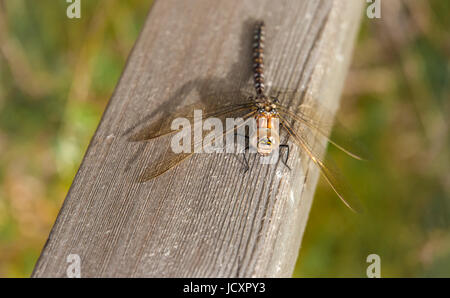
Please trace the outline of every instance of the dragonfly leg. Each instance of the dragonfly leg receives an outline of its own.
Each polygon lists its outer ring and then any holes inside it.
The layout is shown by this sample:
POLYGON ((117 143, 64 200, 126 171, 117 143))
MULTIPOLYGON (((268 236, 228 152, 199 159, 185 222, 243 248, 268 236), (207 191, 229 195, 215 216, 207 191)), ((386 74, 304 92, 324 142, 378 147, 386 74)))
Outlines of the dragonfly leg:
POLYGON ((248 141, 249 140, 249 136, 247 135, 241 135, 237 133, 237 130, 236 132, 235 130, 234 135, 239 137, 243 137, 248 141))
POLYGON ((242 135, 238 134, 235 130, 234 135, 240 137, 244 137, 246 140, 246 145, 243 152, 243 157, 245 166, 244 173, 246 173, 249 169, 249 165, 248 160, 246 156, 246 154, 249 150, 249 136, 247 135, 242 135))
POLYGON ((237 133, 237 130, 236 132, 235 130, 234 135, 238 137, 242 137, 246 139, 246 141, 245 145, 248 146, 249 144, 249 136, 247 135, 241 135, 237 133))
POLYGON ((281 144, 279 145, 280 149, 282 148, 286 148, 287 150, 287 152, 285 160, 282 159, 283 164, 290 170, 292 169, 287 165, 287 162, 289 158, 290 149, 289 145, 285 144, 281 144))
POLYGON ((245 148, 245 149, 243 153, 243 157, 245 165, 245 168, 244 173, 246 173, 249 169, 249 164, 246 156, 246 152, 249 150, 249 146, 247 145, 245 148))

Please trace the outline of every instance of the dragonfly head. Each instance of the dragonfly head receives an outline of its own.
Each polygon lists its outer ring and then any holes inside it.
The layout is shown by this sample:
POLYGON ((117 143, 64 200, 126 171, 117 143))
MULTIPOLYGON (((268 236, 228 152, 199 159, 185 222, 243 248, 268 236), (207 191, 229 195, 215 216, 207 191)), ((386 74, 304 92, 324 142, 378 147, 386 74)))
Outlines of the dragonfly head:
POLYGON ((263 115, 267 116, 267 117, 276 115, 277 113, 277 105, 269 100, 268 101, 260 102, 257 103, 258 112, 263 115))

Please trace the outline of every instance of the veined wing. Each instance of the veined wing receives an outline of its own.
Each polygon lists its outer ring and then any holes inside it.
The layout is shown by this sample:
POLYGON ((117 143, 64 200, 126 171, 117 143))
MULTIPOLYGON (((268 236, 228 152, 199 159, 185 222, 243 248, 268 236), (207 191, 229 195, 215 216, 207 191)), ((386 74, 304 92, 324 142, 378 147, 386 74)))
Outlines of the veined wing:
MULTIPOLYGON (((319 168, 322 174, 326 180, 345 205, 355 212, 359 212, 362 211, 361 205, 356 197, 347 185, 334 164, 330 161, 325 162, 324 160, 319 157, 317 153, 313 151, 312 146, 308 144, 306 136, 294 129, 288 121, 284 117, 280 115, 280 121, 299 148, 303 150, 319 168)), ((319 144, 315 144, 315 146, 319 146, 319 144)))
MULTIPOLYGON (((191 148, 191 152, 187 153, 175 153, 169 149, 165 158, 159 161, 155 164, 145 170, 144 174, 140 177, 139 181, 144 182, 157 177, 173 168, 191 156, 200 149, 203 149, 203 137, 199 140, 195 140, 191 148)), ((217 135, 213 135, 211 138, 210 143, 216 142, 217 138, 222 138, 231 133, 246 123, 246 120, 256 114, 256 110, 252 110, 241 117, 244 121, 240 124, 217 135)))
POLYGON ((355 159, 362 160, 370 160, 370 155, 366 149, 355 140, 350 137, 350 133, 335 119, 334 114, 314 100, 313 100, 303 92, 299 92, 298 90, 284 89, 277 87, 272 87, 269 93, 270 96, 278 99, 282 102, 277 105, 279 113, 283 115, 284 117, 304 125, 315 132, 327 138, 328 142, 355 159), (334 140, 329 137, 329 133, 334 130, 343 136, 339 137, 338 141, 334 140), (292 102, 299 106, 293 111, 288 105, 292 102), (321 120, 319 122, 316 116, 320 116, 321 120), (325 121, 321 119, 327 119, 325 121), (308 98, 309 100, 305 102, 308 98))
POLYGON ((202 110, 202 120, 213 117, 218 117, 218 118, 235 113, 250 109, 255 104, 249 101, 244 103, 234 104, 228 104, 220 106, 212 106, 206 107, 200 103, 186 106, 167 117, 164 118, 159 121, 156 121, 145 127, 131 137, 129 141, 145 141, 172 134, 180 131, 171 129, 172 121, 178 118, 187 118, 194 126, 194 110, 202 110))
POLYGON ((291 89, 285 89, 277 87, 272 87, 269 93, 270 96, 279 99, 281 103, 277 104, 279 112, 285 117, 304 125, 315 132, 327 138, 328 142, 355 159, 364 160, 370 160, 370 153, 358 142, 350 137, 351 134, 335 119, 334 114, 314 100, 313 100, 303 92, 291 89), (328 134, 332 131, 339 132, 340 137, 337 141, 330 138, 328 134), (292 102, 297 106, 294 111, 288 106, 292 102), (325 121, 321 119, 326 119, 325 121))
MULTIPOLYGON (((326 138, 328 142, 347 154, 352 157, 359 160, 365 160, 369 159, 368 154, 364 148, 355 141, 350 138, 348 133, 344 133, 345 137, 339 139, 339 143, 327 136, 331 131, 333 127, 342 132, 347 131, 337 121, 335 124, 316 121, 311 117, 307 115, 311 113, 305 113, 304 110, 311 107, 302 107, 301 105, 296 114, 285 107, 279 105, 278 108, 279 113, 283 116, 306 126, 310 129, 316 132, 326 138)), ((324 118, 332 119, 331 113, 324 118)))

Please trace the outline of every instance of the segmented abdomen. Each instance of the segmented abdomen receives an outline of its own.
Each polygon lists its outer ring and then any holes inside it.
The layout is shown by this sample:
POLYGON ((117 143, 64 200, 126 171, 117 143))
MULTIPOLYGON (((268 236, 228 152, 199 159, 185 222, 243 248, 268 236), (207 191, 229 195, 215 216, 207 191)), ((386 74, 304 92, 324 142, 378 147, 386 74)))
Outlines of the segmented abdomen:
POLYGON ((254 85, 257 94, 260 95, 264 93, 265 86, 264 85, 264 75, 263 71, 264 67, 263 61, 264 49, 264 21, 257 24, 254 32, 253 55, 253 59, 254 85))

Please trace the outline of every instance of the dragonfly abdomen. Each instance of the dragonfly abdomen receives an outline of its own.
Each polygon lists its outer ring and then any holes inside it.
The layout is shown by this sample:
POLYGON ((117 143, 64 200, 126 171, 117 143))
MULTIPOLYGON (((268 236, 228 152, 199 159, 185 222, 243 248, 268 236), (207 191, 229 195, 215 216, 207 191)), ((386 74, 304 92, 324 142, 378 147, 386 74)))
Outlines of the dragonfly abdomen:
POLYGON ((264 84, 264 66, 263 62, 264 48, 264 21, 257 24, 254 32, 253 55, 254 86, 256 90, 257 95, 261 95, 264 94, 265 85, 264 84))

